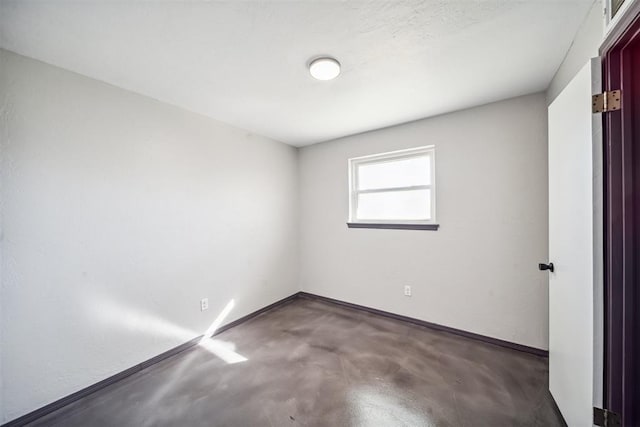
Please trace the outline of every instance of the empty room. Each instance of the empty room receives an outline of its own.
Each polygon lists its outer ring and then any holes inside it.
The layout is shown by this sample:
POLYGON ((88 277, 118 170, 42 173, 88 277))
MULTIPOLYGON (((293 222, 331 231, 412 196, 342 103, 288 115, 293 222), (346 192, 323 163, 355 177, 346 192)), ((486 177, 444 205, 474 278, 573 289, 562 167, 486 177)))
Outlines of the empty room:
POLYGON ((640 426, 640 221, 640 0, 0 0, 0 426, 266 427, 315 426, 377 427, 640 426))

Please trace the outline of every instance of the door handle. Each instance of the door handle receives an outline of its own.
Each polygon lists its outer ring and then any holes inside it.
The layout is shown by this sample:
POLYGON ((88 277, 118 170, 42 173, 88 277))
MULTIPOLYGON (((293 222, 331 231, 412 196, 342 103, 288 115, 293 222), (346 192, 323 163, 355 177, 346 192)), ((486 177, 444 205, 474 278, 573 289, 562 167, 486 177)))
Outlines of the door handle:
POLYGON ((545 263, 540 263, 538 266, 539 270, 543 271, 548 270, 551 272, 554 272, 554 265, 553 263, 543 264, 545 263))

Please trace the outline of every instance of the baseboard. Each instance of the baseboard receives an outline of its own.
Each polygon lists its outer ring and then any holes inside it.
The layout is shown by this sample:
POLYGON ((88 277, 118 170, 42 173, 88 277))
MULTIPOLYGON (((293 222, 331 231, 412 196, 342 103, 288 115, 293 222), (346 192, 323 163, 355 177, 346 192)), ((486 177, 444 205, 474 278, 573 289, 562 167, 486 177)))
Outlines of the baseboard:
POLYGON ((218 328, 215 333, 214 336, 219 334, 231 328, 248 321, 266 312, 274 309, 291 301, 299 297, 299 291, 289 296, 257 310, 242 317, 234 321, 228 323, 218 328))
POLYGON ((557 404, 553 396, 549 390, 547 390, 547 396, 550 401, 555 412, 558 418, 562 423, 563 427, 568 427, 568 425, 557 404))
POLYGON ((297 295, 302 298, 313 299, 327 302, 347 307, 390 318, 414 324, 436 330, 450 333, 472 339, 495 345, 539 356, 544 357, 548 357, 548 351, 487 336, 466 331, 414 318, 380 310, 373 308, 351 303, 306 292, 299 292, 297 295))
MULTIPOLYGON (((202 335, 134 366, 49 404, 1 425, 0 427, 21 427, 77 401, 130 376, 194 346, 202 339, 202 335)), ((299 297, 298 292, 287 297, 224 325, 219 328, 214 335, 221 333, 231 328, 247 321, 261 314, 278 307, 299 297)))

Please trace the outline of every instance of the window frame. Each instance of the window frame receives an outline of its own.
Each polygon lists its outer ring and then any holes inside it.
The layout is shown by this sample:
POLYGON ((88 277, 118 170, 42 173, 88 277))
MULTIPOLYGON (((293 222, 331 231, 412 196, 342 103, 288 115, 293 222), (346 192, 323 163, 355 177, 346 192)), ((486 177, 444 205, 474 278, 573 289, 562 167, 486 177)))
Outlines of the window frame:
POLYGON ((382 228, 405 229, 425 229, 434 230, 438 228, 436 221, 436 182, 435 159, 435 145, 424 146, 357 157, 348 159, 349 189, 349 208, 348 227, 353 228, 382 228), (356 217, 358 204, 358 195, 380 192, 390 192, 415 190, 430 189, 431 215, 429 220, 410 220, 398 219, 376 220, 359 219, 356 217), (376 164, 420 157, 428 155, 430 163, 430 184, 426 185, 382 188, 363 190, 358 190, 358 168, 363 165, 370 164, 376 164))
POLYGON ((614 12, 613 7, 613 0, 603 0, 605 12, 605 29, 604 33, 605 39, 609 35, 618 24, 622 21, 622 17, 627 13, 631 5, 635 1, 631 0, 625 0, 614 12))

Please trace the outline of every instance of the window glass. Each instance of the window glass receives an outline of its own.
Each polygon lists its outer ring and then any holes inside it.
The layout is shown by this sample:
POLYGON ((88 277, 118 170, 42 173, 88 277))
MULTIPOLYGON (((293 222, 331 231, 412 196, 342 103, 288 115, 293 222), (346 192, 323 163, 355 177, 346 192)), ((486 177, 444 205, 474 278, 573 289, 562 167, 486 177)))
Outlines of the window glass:
POLYGON ((357 210, 357 218, 361 220, 431 220, 430 189, 418 190, 396 191, 386 192, 362 193, 358 195, 357 210))
POLYGON ((379 189, 385 188, 404 187, 423 185, 429 185, 431 174, 429 156, 425 156, 405 158, 406 159, 390 160, 372 163, 365 163, 358 166, 358 190, 379 189))

